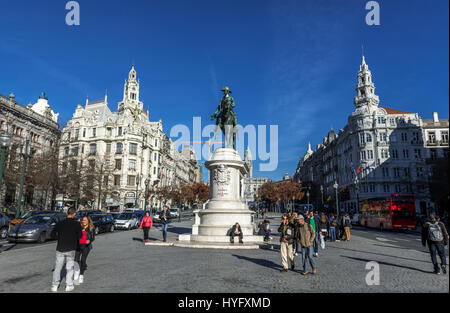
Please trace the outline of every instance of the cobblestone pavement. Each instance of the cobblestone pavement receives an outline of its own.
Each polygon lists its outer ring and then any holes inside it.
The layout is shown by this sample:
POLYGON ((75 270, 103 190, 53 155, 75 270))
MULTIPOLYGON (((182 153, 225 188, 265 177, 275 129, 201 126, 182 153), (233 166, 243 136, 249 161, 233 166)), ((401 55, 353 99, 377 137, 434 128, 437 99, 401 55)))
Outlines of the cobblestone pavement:
MULTIPOLYGON (((197 292, 205 293, 248 292, 262 293, 269 292, 362 292, 366 293, 379 292, 449 292, 449 275, 433 275, 429 255, 417 239, 419 235, 371 232, 353 229, 351 242, 326 243, 326 249, 319 251, 319 256, 316 260, 318 271, 316 275, 300 276, 301 255, 295 257, 297 268, 286 273, 280 273, 281 265, 278 238, 276 233, 272 242, 273 250, 268 246, 258 250, 227 250, 197 249, 157 246, 144 246, 142 242, 142 232, 138 230, 116 232, 98 237, 90 254, 84 284, 75 288, 74 292, 197 292), (366 285, 366 277, 369 272, 366 268, 366 264, 371 261, 378 262, 380 269, 380 285, 366 285)), ((49 292, 55 259, 55 241, 44 245, 31 245, 18 249, 2 252, 0 256, 0 292, 49 292)), ((180 223, 174 221, 169 228, 169 240, 175 240, 178 234, 190 232, 192 220, 186 219, 180 223)), ((161 240, 161 232, 158 226, 150 231, 150 237, 154 240, 161 240)), ((279 221, 278 217, 271 219, 275 231, 279 221)), ((58 291, 64 293, 64 279, 58 291)))

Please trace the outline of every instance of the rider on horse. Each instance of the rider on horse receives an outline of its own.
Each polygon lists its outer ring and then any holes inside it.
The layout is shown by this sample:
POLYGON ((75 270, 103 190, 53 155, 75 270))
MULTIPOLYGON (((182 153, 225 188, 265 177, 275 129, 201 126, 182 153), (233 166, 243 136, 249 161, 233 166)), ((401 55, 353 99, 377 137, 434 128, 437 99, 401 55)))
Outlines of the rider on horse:
POLYGON ((224 95, 215 113, 211 116, 211 120, 216 119, 216 125, 221 129, 224 134, 226 138, 225 126, 233 127, 233 138, 231 143, 226 139, 227 143, 234 148, 236 140, 235 128, 237 124, 237 120, 236 115, 233 109, 235 106, 234 99, 230 95, 232 92, 228 86, 224 86, 222 89, 224 95))

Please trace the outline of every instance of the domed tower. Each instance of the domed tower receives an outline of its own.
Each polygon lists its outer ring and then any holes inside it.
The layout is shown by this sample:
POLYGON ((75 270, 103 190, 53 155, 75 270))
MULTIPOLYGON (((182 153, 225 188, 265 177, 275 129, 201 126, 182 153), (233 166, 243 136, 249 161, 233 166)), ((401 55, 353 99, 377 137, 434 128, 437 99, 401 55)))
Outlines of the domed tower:
POLYGON ((358 73, 358 83, 356 88, 357 96, 354 97, 354 105, 358 108, 365 106, 373 106, 377 107, 379 104, 379 97, 375 93, 375 86, 372 80, 372 76, 367 64, 366 64, 364 55, 362 58, 362 64, 360 65, 360 69, 358 73))

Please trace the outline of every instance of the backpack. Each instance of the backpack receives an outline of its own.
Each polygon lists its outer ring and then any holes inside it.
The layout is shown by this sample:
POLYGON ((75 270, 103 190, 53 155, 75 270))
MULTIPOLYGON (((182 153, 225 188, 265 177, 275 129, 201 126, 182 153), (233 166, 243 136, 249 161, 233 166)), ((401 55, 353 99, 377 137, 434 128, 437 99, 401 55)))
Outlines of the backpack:
POLYGON ((437 222, 433 224, 429 223, 428 228, 428 237, 431 241, 435 242, 439 242, 443 240, 443 234, 440 226, 438 222, 437 222))
POLYGON ((351 224, 350 218, 348 216, 344 216, 343 218, 343 222, 344 226, 349 227, 351 224))

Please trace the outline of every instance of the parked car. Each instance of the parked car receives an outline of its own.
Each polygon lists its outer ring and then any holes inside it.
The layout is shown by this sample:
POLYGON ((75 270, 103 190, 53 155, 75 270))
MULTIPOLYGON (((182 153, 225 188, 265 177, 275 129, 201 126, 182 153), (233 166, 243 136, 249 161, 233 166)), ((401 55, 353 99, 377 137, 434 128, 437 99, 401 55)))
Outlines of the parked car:
POLYGON ((114 232, 115 228, 115 221, 112 215, 110 214, 92 214, 88 216, 92 219, 93 224, 95 228, 95 233, 96 235, 100 233, 107 232, 114 232))
POLYGON ((64 220, 66 218, 66 214, 62 213, 50 213, 45 214, 39 214, 31 216, 26 219, 21 223, 14 226, 9 230, 8 235, 8 242, 36 242, 43 243, 47 240, 55 238, 52 233, 53 229, 57 222, 64 220))
POLYGON ((19 218, 14 218, 10 220, 9 228, 11 229, 14 226, 21 223, 28 218, 32 216, 43 214, 55 214, 60 212, 54 211, 29 211, 25 213, 19 218))
POLYGON ((357 213, 356 213, 352 216, 351 223, 354 225, 360 225, 361 218, 361 214, 357 213))
POLYGON ((139 227, 142 220, 145 214, 145 211, 141 210, 137 210, 139 211, 135 211, 134 214, 137 218, 137 227, 139 227))
POLYGON ((137 227, 138 220, 137 216, 133 213, 129 212, 126 212, 122 213, 118 216, 117 217, 115 221, 115 227, 118 229, 125 229, 130 230, 137 227))
POLYGON ((160 217, 161 211, 156 211, 152 216, 153 223, 154 222, 160 222, 159 215, 160 217))
POLYGON ((113 216, 114 220, 118 219, 116 218, 122 213, 109 213, 113 216))
POLYGON ((177 208, 171 208, 169 209, 170 217, 173 218, 178 218, 180 214, 179 215, 179 210, 181 209, 177 208))
POLYGON ((100 210, 79 210, 76 214, 74 219, 81 220, 81 218, 87 215, 89 216, 95 214, 101 214, 105 213, 100 210))
POLYGON ((10 224, 10 220, 6 214, 2 213, 0 213, 0 239, 4 239, 7 238, 8 234, 9 224, 10 224))

